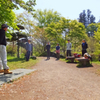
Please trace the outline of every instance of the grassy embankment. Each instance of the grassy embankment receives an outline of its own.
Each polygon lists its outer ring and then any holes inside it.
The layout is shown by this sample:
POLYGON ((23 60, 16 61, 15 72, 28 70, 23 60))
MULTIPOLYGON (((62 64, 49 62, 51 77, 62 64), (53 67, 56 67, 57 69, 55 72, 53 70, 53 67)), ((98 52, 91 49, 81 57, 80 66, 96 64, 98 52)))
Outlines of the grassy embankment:
POLYGON ((25 60, 25 58, 20 58, 8 56, 7 59, 8 60, 7 64, 10 68, 10 70, 11 70, 22 68, 26 68, 25 69, 29 68, 33 66, 37 63, 39 62, 39 58, 35 60, 31 59, 28 61, 25 60))

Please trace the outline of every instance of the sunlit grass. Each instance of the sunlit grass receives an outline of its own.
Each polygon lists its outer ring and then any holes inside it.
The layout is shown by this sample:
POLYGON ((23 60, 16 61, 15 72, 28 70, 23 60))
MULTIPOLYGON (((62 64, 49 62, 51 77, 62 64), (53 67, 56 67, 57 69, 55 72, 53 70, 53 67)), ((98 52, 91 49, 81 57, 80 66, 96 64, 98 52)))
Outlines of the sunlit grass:
MULTIPOLYGON (((92 61, 92 63, 100 65, 100 61, 92 61)), ((67 61, 66 58, 60 58, 60 60, 65 61, 67 61)))
POLYGON ((38 63, 39 59, 34 60, 32 59, 31 59, 28 61, 25 60, 25 58, 20 58, 8 56, 7 59, 8 60, 7 65, 9 66, 10 70, 18 69, 21 68, 25 68, 25 69, 29 68, 33 66, 37 63, 38 63))
POLYGON ((61 61, 65 61, 66 63, 66 58, 60 58, 61 61))
POLYGON ((100 61, 92 61, 92 63, 100 65, 100 61))

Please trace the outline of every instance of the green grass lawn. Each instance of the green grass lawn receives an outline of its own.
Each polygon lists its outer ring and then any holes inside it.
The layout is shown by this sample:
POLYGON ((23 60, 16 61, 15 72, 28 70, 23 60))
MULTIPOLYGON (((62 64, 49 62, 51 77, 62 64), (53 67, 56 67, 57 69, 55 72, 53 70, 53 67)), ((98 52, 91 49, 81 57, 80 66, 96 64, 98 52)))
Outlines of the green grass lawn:
POLYGON ((67 61, 66 58, 60 58, 61 61, 67 61))
MULTIPOLYGON (((92 61, 92 63, 100 65, 100 61, 92 61)), ((66 58, 60 58, 60 60, 65 61, 67 61, 66 58)))
POLYGON ((7 59, 8 62, 7 63, 8 67, 9 65, 10 70, 18 69, 21 68, 25 68, 25 69, 29 68, 33 66, 40 61, 39 60, 39 59, 34 60, 32 59, 31 59, 28 61, 25 60, 25 58, 20 58, 8 56, 7 59))
POLYGON ((100 65, 100 61, 92 61, 92 63, 100 65))

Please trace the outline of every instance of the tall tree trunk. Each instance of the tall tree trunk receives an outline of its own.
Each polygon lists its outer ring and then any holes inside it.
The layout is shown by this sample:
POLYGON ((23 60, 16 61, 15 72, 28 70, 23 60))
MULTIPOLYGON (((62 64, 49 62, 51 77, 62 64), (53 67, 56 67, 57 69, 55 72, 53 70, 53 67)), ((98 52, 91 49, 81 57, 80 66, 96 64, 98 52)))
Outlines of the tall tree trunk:
POLYGON ((18 42, 17 51, 17 56, 19 59, 19 34, 18 37, 17 44, 18 42))

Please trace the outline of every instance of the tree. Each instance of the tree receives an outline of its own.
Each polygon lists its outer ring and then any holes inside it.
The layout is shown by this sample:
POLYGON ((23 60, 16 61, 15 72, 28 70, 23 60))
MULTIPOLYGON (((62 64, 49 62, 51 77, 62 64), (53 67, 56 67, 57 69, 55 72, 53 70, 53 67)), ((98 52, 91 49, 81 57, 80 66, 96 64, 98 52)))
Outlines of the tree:
POLYGON ((92 23, 88 25, 86 29, 86 32, 90 38, 92 36, 93 37, 94 36, 94 32, 97 31, 97 25, 98 27, 97 23, 92 23))
POLYGON ((91 12, 88 8, 87 13, 87 19, 89 25, 90 23, 91 12))
POLYGON ((84 25, 76 20, 72 20, 70 24, 70 30, 68 36, 68 38, 69 36, 73 44, 73 48, 76 49, 76 47, 78 47, 81 43, 82 39, 86 39, 87 37, 85 30, 85 29, 84 25))
POLYGON ((29 12, 34 11, 34 8, 33 8, 36 4, 36 0, 29 0, 26 2, 23 1, 25 0, 0 0, 0 5, 3 7, 2 10, 3 8, 6 12, 8 9, 12 9, 10 10, 15 9, 19 9, 19 7, 20 7, 28 11, 29 12))
POLYGON ((40 28, 37 26, 35 26, 34 29, 34 34, 32 35, 34 43, 38 45, 37 46, 35 49, 36 50, 40 53, 43 53, 41 52, 45 51, 46 47, 45 49, 46 45, 46 44, 48 40, 47 33, 46 33, 44 28, 40 28))
POLYGON ((74 45, 73 46, 75 50, 76 46, 78 46, 82 40, 83 39, 87 37, 87 35, 85 33, 85 28, 83 24, 78 22, 77 20, 72 20, 63 18, 62 17, 60 21, 55 23, 53 22, 49 25, 48 26, 46 29, 47 33, 50 33, 48 35, 53 41, 58 42, 59 42, 59 43, 61 46, 65 56, 66 47, 67 39, 70 39, 71 41, 74 45))
POLYGON ((41 51, 44 50, 45 52, 46 48, 45 50, 46 44, 46 43, 50 41, 51 39, 52 38, 48 37, 49 32, 48 34, 45 30, 48 26, 50 23, 54 22, 58 22, 60 19, 60 14, 56 11, 51 10, 47 10, 45 9, 44 11, 40 10, 37 10, 34 16, 34 17, 36 20, 36 25, 35 23, 36 27, 34 27, 34 32, 33 36, 35 43, 36 41, 38 45, 43 47, 41 51))
POLYGON ((34 7, 36 4, 36 0, 29 0, 26 2, 23 1, 25 0, 10 0, 15 7, 15 8, 19 8, 19 6, 28 11, 28 12, 32 12, 35 11, 34 7))
POLYGON ((48 36, 52 42, 53 45, 56 45, 58 42, 60 44, 61 48, 64 53, 65 56, 66 46, 66 41, 69 29, 70 25, 70 21, 72 20, 69 19, 65 19, 67 18, 62 17, 60 21, 59 19, 59 22, 55 22, 57 23, 53 22, 47 26, 49 27, 46 28, 46 30, 48 34, 48 36))
POLYGON ((32 13, 24 12, 15 16, 17 16, 16 22, 19 26, 20 25, 24 26, 25 30, 24 29, 25 34, 29 35, 31 37, 33 35, 34 31, 34 27, 35 23, 32 15, 30 14, 32 13))
POLYGON ((35 4, 35 0, 30 0, 26 2, 23 1, 25 0, 0 0, 0 25, 3 23, 8 23, 9 25, 10 26, 14 28, 16 28, 16 24, 14 23, 15 17, 15 15, 13 11, 11 10, 15 9, 19 9, 19 7, 20 7, 28 11, 29 12, 33 12, 34 10, 33 6, 35 6, 36 2, 35 4))
POLYGON ((98 25, 97 32, 94 32, 94 37, 99 44, 100 40, 100 25, 98 25))
POLYGON ((39 28, 46 27, 47 27, 49 23, 50 24, 52 22, 58 22, 59 21, 61 17, 59 13, 57 11, 49 10, 45 10, 47 9, 43 10, 45 11, 39 10, 38 9, 34 15, 34 19, 35 18, 37 22, 37 26, 41 27, 39 28))
POLYGON ((82 22, 86 27, 87 22, 86 19, 86 14, 84 9, 82 13, 80 13, 79 18, 79 22, 82 22))
POLYGON ((95 17, 92 15, 90 10, 88 8, 87 10, 87 14, 85 10, 83 10, 83 12, 79 14, 79 22, 82 22, 85 26, 86 28, 89 24, 94 23, 95 23, 95 17))
MULTIPOLYGON (((16 23, 19 25, 24 26, 24 30, 19 32, 23 33, 21 34, 24 35, 24 34, 28 36, 29 39, 30 37, 32 41, 32 36, 34 32, 34 21, 32 20, 34 20, 32 15, 31 14, 27 12, 23 12, 23 13, 17 15, 16 23)), ((18 38, 18 44, 19 42, 19 40, 18 38)), ((19 48, 19 44, 18 45, 18 49, 19 48)), ((22 45, 23 44, 20 45, 21 47, 22 45)), ((19 51, 20 50, 18 50, 18 51, 19 51)))
POLYGON ((3 23, 7 23, 9 26, 14 27, 15 27, 16 23, 15 25, 14 21, 16 18, 15 14, 10 7, 12 5, 8 2, 10 1, 4 0, 0 0, 0 27, 3 23), (9 6, 9 7, 8 8, 8 6, 9 6))
POLYGON ((90 23, 95 23, 95 18, 92 14, 90 18, 90 23))
POLYGON ((93 53, 98 54, 100 55, 100 26, 99 24, 96 32, 94 32, 94 37, 96 41, 95 47, 96 45, 95 49, 95 52, 93 53))
POLYGON ((88 37, 87 43, 88 45, 88 52, 90 55, 94 53, 96 49, 96 44, 95 46, 96 42, 96 41, 94 37, 88 37))

